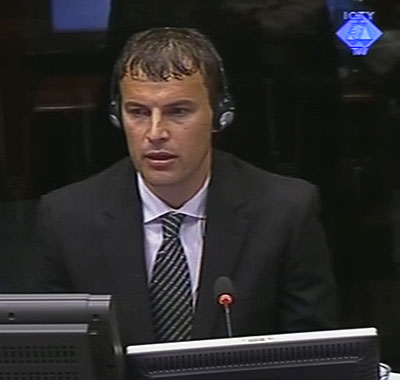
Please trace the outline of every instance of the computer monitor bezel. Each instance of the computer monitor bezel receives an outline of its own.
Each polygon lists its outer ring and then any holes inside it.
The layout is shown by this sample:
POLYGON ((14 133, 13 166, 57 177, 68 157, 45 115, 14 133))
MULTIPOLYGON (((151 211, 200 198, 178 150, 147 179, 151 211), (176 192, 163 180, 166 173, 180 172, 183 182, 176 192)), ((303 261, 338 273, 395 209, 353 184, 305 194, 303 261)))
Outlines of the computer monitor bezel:
POLYGON ((340 379, 378 379, 379 355, 377 330, 373 328, 336 330, 298 333, 218 339, 130 346, 126 348, 128 366, 137 380, 148 379, 178 380, 203 380, 217 378, 221 380, 274 379, 291 380, 303 378, 310 380, 325 378, 323 380, 340 379), (341 353, 341 347, 347 347, 347 353, 341 353), (336 352, 336 357, 329 352, 336 352), (294 357, 298 353, 298 358, 294 357))

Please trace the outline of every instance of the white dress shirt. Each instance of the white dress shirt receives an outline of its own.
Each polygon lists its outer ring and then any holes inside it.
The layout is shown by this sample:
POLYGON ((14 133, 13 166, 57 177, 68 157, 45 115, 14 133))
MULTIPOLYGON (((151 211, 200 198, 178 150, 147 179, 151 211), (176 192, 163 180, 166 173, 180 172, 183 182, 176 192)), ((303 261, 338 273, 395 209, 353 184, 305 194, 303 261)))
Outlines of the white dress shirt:
POLYGON ((206 220, 205 213, 206 200, 209 178, 205 182, 201 189, 188 201, 179 209, 172 208, 155 195, 148 187, 141 176, 138 172, 137 176, 139 193, 142 201, 145 245, 145 261, 147 269, 148 279, 150 282, 153 267, 157 254, 162 242, 162 233, 161 216, 169 212, 177 212, 185 215, 180 231, 180 237, 188 262, 190 273, 194 301, 197 297, 197 292, 199 284, 199 280, 206 220))

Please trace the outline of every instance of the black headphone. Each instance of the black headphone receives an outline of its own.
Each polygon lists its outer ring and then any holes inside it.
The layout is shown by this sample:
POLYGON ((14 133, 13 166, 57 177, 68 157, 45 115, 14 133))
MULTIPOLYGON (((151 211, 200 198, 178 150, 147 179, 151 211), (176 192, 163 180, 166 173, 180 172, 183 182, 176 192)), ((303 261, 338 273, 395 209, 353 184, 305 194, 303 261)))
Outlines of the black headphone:
POLYGON ((215 55, 217 58, 221 81, 222 87, 222 92, 218 101, 217 109, 215 110, 214 117, 213 128, 214 132, 221 132, 226 128, 233 123, 235 115, 235 108, 233 100, 229 90, 227 77, 225 71, 222 60, 217 52, 214 50, 215 55))
MULTIPOLYGON (((221 81, 222 92, 218 101, 217 109, 214 111, 213 132, 220 132, 232 124, 235 116, 235 107, 231 96, 229 92, 228 82, 222 60, 217 52, 214 48, 213 52, 217 60, 221 81)), ((117 67, 115 66, 113 70, 110 86, 109 120, 111 121, 112 125, 119 129, 122 129, 121 113, 121 109, 117 67)))

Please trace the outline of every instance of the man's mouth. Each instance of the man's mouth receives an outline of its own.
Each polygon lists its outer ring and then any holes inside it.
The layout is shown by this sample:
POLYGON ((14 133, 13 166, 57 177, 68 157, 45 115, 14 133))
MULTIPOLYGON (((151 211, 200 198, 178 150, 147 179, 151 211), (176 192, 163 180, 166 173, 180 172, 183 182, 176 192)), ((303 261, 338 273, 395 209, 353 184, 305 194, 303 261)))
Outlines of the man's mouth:
POLYGON ((169 152, 150 152, 146 154, 145 155, 145 159, 148 161, 149 165, 155 169, 166 169, 173 161, 173 160, 177 158, 177 156, 169 152))
POLYGON ((163 161, 172 159, 176 158, 176 155, 173 154, 168 152, 150 152, 145 155, 145 157, 151 160, 159 161, 163 161))

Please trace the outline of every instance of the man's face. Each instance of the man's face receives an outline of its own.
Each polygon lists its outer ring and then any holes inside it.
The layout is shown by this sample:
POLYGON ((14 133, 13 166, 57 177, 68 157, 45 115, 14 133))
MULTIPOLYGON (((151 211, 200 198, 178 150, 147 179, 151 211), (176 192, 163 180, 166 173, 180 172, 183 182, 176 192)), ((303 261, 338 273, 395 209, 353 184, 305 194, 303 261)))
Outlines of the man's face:
POLYGON ((162 199, 165 192, 169 194, 173 193, 184 202, 194 195, 202 185, 210 170, 211 155, 212 115, 208 92, 201 73, 197 72, 191 76, 159 82, 150 81, 146 78, 132 79, 129 75, 124 77, 120 84, 120 88, 122 103, 122 118, 127 140, 129 153, 136 168, 142 175, 146 184, 162 199))

